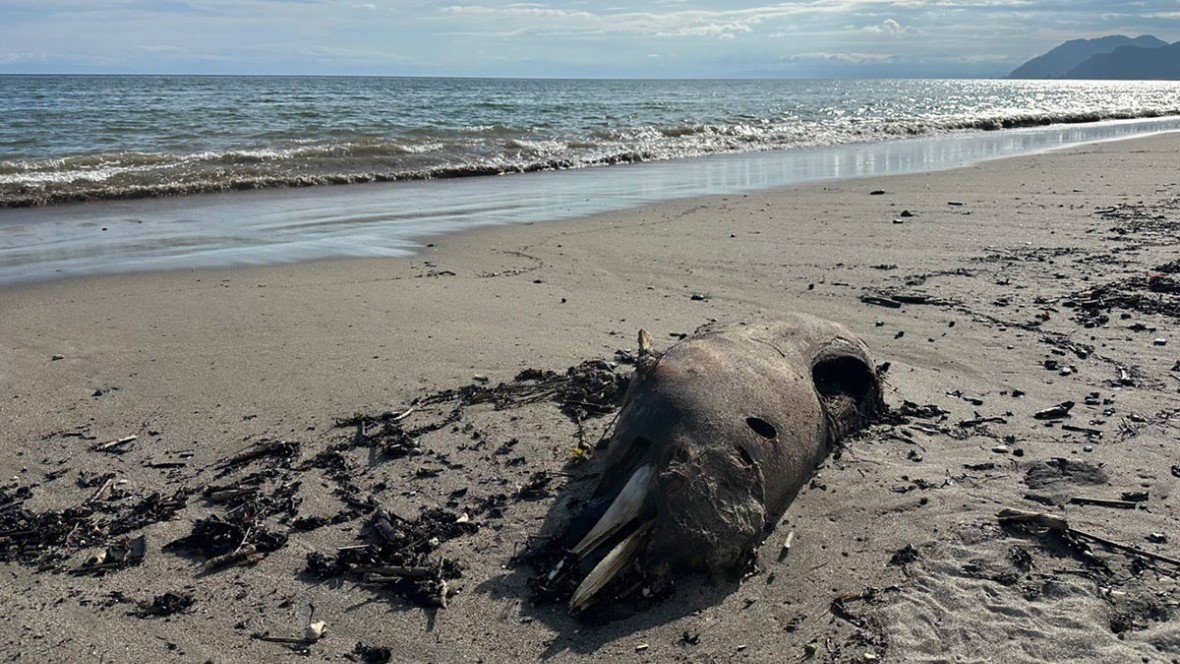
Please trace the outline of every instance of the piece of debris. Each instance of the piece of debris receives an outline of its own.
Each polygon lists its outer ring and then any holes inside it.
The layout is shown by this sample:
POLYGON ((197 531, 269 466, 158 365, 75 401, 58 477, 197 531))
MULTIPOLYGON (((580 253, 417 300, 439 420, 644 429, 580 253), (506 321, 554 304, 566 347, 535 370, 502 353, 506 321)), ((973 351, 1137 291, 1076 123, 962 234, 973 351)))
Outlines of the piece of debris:
POLYGON ((1007 420, 1003 417, 997 416, 980 416, 977 412, 974 418, 963 420, 957 423, 958 427, 970 428, 989 423, 1006 424, 1007 420))
POLYGON ((207 574, 241 563, 253 564, 261 561, 261 556, 254 545, 245 545, 236 550, 210 559, 206 561, 201 570, 203 574, 207 574))
POLYGON ((889 308, 900 308, 902 303, 892 298, 870 295, 861 295, 859 300, 867 304, 889 308))
POLYGON ((314 551, 307 556, 307 571, 315 577, 323 579, 347 576, 373 588, 389 591, 407 601, 425 608, 446 608, 449 599, 455 592, 448 582, 462 577, 462 569, 457 561, 436 554, 435 550, 445 541, 478 531, 478 525, 444 509, 426 509, 415 520, 404 519, 384 509, 378 509, 363 534, 365 544, 339 549, 335 557, 314 551))
POLYGON ((115 449, 121 446, 137 440, 137 435, 130 435, 116 439, 110 441, 95 445, 91 449, 94 451, 112 451, 118 453, 126 452, 126 450, 115 449))
POLYGON ((327 624, 323 621, 316 621, 306 626, 304 632, 304 638, 306 641, 313 642, 320 640, 323 636, 326 630, 327 624))
POLYGON ((1069 502, 1072 504, 1108 507, 1122 509, 1134 509, 1138 506, 1138 502, 1134 501, 1105 499, 1081 497, 1072 497, 1069 502))
POLYGON ((1076 537, 1084 538, 1121 552, 1180 567, 1180 560, 1146 551, 1138 548, 1113 541, 1100 536, 1070 527, 1065 518, 1054 515, 1007 508, 997 513, 997 519, 1002 526, 1016 526, 1027 529, 1039 529, 1045 531, 1054 531, 1063 532, 1076 537))
POLYGON ((920 553, 912 544, 908 544, 893 554, 888 564, 891 566, 904 566, 912 563, 916 561, 920 558, 920 553))
POLYGON ((152 602, 141 602, 136 610, 131 613, 139 618, 152 617, 167 617, 180 613, 187 612, 195 603, 194 596, 184 593, 166 592, 153 598, 152 602))
POLYGON ((215 465, 225 475, 233 468, 263 457, 277 457, 288 465, 299 455, 300 443, 282 440, 262 441, 226 459, 220 461, 215 465))
POLYGON ((1056 405, 1034 413, 1033 418, 1040 420, 1048 420, 1069 417, 1070 410, 1075 406, 1075 402, 1071 401, 1065 401, 1056 405))
POLYGON ((358 642, 351 653, 357 656, 362 664, 386 664, 392 660, 392 651, 390 648, 381 646, 376 647, 368 646, 362 642, 358 642))
POLYGON ((789 531, 782 544, 778 559, 781 562, 786 559, 790 552, 795 534, 795 530, 789 531))

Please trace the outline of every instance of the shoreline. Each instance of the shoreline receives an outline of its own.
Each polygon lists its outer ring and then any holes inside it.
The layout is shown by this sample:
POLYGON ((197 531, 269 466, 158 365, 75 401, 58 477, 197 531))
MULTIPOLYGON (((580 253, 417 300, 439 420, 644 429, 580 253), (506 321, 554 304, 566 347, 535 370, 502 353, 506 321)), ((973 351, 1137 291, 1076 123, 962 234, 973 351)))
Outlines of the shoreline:
POLYGON ((104 202, 0 212, 0 285, 106 273, 167 271, 209 267, 287 263, 343 257, 385 257, 411 255, 433 239, 484 226, 573 219, 705 195, 754 193, 775 188, 889 175, 935 172, 1013 155, 1036 154, 1069 146, 1180 129, 1180 120, 1167 118, 915 138, 797 150, 754 152, 594 168, 454 180, 364 184, 104 202))
MULTIPOLYGON (((100 654, 123 661, 258 661, 290 654, 250 633, 295 634, 308 622, 309 603, 330 634, 311 648, 316 657, 341 660, 358 642, 392 649, 394 661, 575 661, 590 655, 641 660, 802 658, 812 643, 823 660, 980 661, 979 642, 1006 660, 1167 661, 1180 639, 1176 570, 1163 566, 1131 575, 1129 557, 1095 546, 1088 555, 1115 571, 1105 577, 1082 555, 997 526, 994 513, 1005 507, 1053 512, 1081 529, 1167 557, 1178 543, 1174 439, 1180 408, 1176 374, 1177 314, 1133 308, 1169 297, 1144 288, 1148 272, 1175 259, 1180 134, 1172 133, 987 162, 949 171, 859 179, 673 201, 581 219, 486 228, 438 238, 418 256, 402 259, 351 259, 273 266, 81 278, 0 288, 0 418, 11 423, 0 456, 0 476, 31 488, 30 510, 62 509, 86 501, 95 491, 78 480, 113 473, 124 496, 101 499, 111 509, 139 494, 196 491, 175 518, 146 524, 149 554, 139 566, 92 579, 5 562, 11 581, 0 592, 9 626, 0 654, 71 661, 100 654), (221 507, 201 498, 220 461, 261 440, 295 440, 305 461, 351 438, 333 424, 356 413, 402 412, 415 397, 486 381, 509 384, 522 369, 558 370, 634 347, 636 330, 648 329, 660 350, 706 322, 766 319, 794 309, 836 320, 865 340, 878 362, 888 362, 886 402, 936 405, 946 415, 881 426, 851 440, 796 500, 759 554, 760 574, 742 583, 685 581, 672 598, 636 616, 595 628, 577 624, 560 608, 527 601, 527 570, 506 569, 509 560, 579 483, 562 479, 578 428, 547 402, 504 409, 467 407, 459 423, 422 434, 423 456, 387 460, 362 449, 343 449, 349 480, 404 518, 454 502, 480 526, 477 532, 447 541, 438 549, 465 568, 449 607, 429 612, 354 583, 311 582, 300 576, 308 554, 356 544, 366 518, 299 532, 255 565, 199 576, 194 561, 159 550, 221 507), (133 617, 127 611, 167 591, 192 595, 193 608, 166 619, 133 617), (1110 304, 1107 321, 1085 328, 1079 305, 1100 286, 1110 304), (1113 499, 1134 491, 1147 493, 1144 510, 1069 504, 1072 497, 1113 499), (539 471, 556 479, 540 500, 512 498, 539 471), (925 302, 888 309, 865 303, 861 295, 921 295, 925 302), (1071 431, 1032 414, 1074 400, 1071 431), (91 444, 137 435, 123 455, 90 451, 91 444), (500 517, 475 511, 474 500, 508 495, 500 517), (778 562, 778 542, 790 530, 797 534, 790 558, 778 562), (909 546, 915 557, 892 563, 909 546)), ((342 508, 331 472, 295 464, 274 466, 281 482, 300 481, 298 515, 331 517, 342 508)), ((610 418, 587 420, 586 435, 596 439, 610 418)), ((94 547, 72 546, 65 552, 72 567, 94 547)), ((440 413, 420 412, 407 421, 429 426, 440 413)))

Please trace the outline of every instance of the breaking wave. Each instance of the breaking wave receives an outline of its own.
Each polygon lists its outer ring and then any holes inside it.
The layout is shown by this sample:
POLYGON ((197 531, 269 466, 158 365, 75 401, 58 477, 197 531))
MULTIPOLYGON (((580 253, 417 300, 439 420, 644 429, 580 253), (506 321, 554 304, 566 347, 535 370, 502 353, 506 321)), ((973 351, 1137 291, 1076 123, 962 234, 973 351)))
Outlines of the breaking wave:
MULTIPOLYGON (((229 135, 218 140, 178 137, 175 127, 163 121, 117 138, 96 135, 91 146, 30 146, 21 132, 0 122, 0 207, 24 207, 86 201, 186 195, 239 190, 484 176, 591 167, 739 152, 795 149, 973 131, 987 131, 1180 115, 1180 91, 1174 86, 1073 86, 1030 88, 1027 82, 989 82, 991 89, 976 82, 879 83, 875 96, 856 95, 853 83, 826 81, 774 103, 754 103, 758 90, 747 82, 731 82, 733 95, 750 97, 742 105, 726 100, 712 102, 721 110, 710 111, 709 101, 676 104, 639 100, 624 104, 605 104, 584 90, 582 106, 566 100, 563 115, 518 90, 465 106, 454 99, 447 108, 417 108, 418 118, 403 111, 397 122, 380 122, 379 110, 369 109, 365 121, 325 128, 290 119, 272 128, 273 117, 237 118, 234 132, 206 118, 193 136, 229 135), (120 150, 101 149, 108 142, 121 143, 120 150)), ((291 117, 322 121, 329 111, 312 113, 292 109, 291 117)))

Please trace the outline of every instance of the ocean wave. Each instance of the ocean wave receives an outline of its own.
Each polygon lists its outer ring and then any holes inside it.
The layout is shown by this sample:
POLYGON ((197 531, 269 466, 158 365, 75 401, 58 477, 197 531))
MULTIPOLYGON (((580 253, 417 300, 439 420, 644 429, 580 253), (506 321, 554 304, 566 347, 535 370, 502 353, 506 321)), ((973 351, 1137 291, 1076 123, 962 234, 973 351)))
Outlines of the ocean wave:
POLYGON ((499 124, 478 125, 457 130, 416 130, 391 138, 376 135, 356 136, 346 141, 289 141, 284 145, 257 146, 179 154, 126 151, 50 158, 0 161, 0 207, 25 207, 87 201, 187 195, 241 190, 470 177, 594 167, 747 151, 793 149, 934 135, 952 132, 1008 130, 1057 124, 1074 124, 1180 115, 1180 109, 1156 108, 993 112, 974 115, 918 117, 833 108, 806 119, 789 112, 778 118, 739 117, 730 122, 684 122, 575 130, 565 134, 518 129, 499 124))

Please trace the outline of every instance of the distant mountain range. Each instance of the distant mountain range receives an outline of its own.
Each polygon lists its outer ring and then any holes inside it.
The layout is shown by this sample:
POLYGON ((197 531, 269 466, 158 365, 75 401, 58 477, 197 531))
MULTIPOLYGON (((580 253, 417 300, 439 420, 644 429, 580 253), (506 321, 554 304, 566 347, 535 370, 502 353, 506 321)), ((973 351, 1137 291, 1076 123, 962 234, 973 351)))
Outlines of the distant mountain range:
POLYGON ((1173 80, 1180 79, 1180 42, 1170 44, 1150 35, 1131 38, 1119 34, 1100 38, 1071 40, 1025 63, 1010 73, 1008 78, 1027 79, 1074 79, 1173 80))

